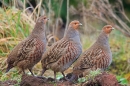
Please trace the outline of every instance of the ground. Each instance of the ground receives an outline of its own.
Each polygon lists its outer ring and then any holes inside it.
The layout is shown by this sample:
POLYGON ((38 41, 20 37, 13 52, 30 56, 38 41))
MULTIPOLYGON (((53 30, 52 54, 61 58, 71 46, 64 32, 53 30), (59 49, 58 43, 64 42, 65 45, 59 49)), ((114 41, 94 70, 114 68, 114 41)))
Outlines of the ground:
MULTIPOLYGON (((49 77, 50 78, 41 77, 26 75, 22 75, 21 82, 18 84, 19 83, 15 80, 8 80, 4 82, 0 82, 0 86, 18 86, 16 85, 20 86, 18 85, 22 86, 122 86, 124 85, 120 85, 116 78, 117 77, 113 74, 107 73, 108 72, 104 72, 100 74, 95 77, 95 78, 88 81, 82 82, 83 83, 79 82, 81 83, 77 82, 73 83, 65 80, 64 78, 59 79, 59 81, 55 82, 54 79, 49 77)), ((68 73, 66 77, 69 78, 71 77, 71 72, 69 75, 68 73)))

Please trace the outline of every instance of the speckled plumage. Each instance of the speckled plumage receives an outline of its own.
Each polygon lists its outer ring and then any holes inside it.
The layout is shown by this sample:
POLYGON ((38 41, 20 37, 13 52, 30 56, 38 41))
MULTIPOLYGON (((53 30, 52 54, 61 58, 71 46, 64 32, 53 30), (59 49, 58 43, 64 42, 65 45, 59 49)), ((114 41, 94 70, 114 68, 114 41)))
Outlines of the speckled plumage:
MULTIPOLYGON (((77 20, 73 21, 72 21, 69 26, 65 33, 64 37, 60 40, 52 45, 44 54, 41 61, 43 70, 41 75, 43 75, 44 72, 48 69, 52 69, 54 71, 54 75, 56 76, 56 72, 60 72, 65 76, 63 72, 70 67, 73 62, 79 57, 82 51, 82 47, 81 44, 78 30, 77 30, 80 24, 79 21, 75 21, 77 20)), ((55 78, 56 80, 56 77, 55 78)))
POLYGON ((74 78, 75 77, 76 77, 82 74, 85 75, 89 73, 91 69, 92 70, 99 69, 104 70, 111 64, 112 60, 112 54, 110 49, 109 42, 108 38, 111 31, 112 31, 112 27, 111 25, 108 25, 104 26, 98 38, 94 44, 82 54, 79 58, 75 63, 73 70, 73 75, 71 79, 69 80, 73 80, 74 78))
POLYGON ((41 16, 37 21, 35 26, 31 34, 24 40, 17 45, 15 47, 8 56, 7 60, 8 68, 7 66, 6 72, 7 72, 12 68, 15 66, 18 66, 23 72, 24 73, 26 72, 23 70, 28 69, 29 69, 29 70, 32 74, 33 76, 32 70, 33 66, 38 63, 41 59, 43 53, 45 52, 46 48, 46 44, 45 29, 45 25, 48 19, 47 20, 46 16, 41 16))

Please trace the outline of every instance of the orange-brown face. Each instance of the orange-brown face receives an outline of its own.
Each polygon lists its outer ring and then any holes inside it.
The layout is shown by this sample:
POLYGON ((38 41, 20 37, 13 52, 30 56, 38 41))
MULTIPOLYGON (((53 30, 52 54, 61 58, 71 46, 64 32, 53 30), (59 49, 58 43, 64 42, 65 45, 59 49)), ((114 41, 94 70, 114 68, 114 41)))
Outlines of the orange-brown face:
POLYGON ((75 20, 71 22, 69 26, 70 27, 72 27, 74 29, 78 29, 80 25, 82 25, 79 21, 75 20))
POLYGON ((49 19, 45 16, 41 16, 40 18, 39 16, 38 22, 43 22, 45 24, 49 19))
POLYGON ((103 27, 103 31, 107 34, 110 34, 111 31, 115 29, 110 25, 107 25, 103 27))

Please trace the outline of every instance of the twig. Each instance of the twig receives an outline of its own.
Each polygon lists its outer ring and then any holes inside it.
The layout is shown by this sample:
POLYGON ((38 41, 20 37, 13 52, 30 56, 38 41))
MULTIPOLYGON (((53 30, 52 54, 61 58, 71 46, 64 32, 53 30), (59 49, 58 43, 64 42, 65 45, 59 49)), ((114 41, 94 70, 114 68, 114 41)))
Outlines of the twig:
MULTIPOLYGON (((49 0, 48 6, 49 8, 48 18, 50 19, 51 15, 50 17, 51 9, 51 0, 49 0)), ((48 27, 49 29, 50 24, 50 20, 48 23, 48 27)), ((48 30, 50 35, 50 33, 52 32, 49 30, 48 30)))
POLYGON ((58 14, 58 16, 56 20, 56 32, 58 28, 58 26, 59 16, 61 11, 62 3, 63 5, 63 0, 61 0, 59 9, 58 14))
POLYGON ((96 18, 108 24, 112 24, 114 26, 124 34, 125 36, 130 37, 130 30, 129 26, 124 22, 128 21, 126 22, 130 23, 130 21, 126 15, 125 16, 123 5, 121 1, 122 0, 117 0, 117 2, 116 2, 118 5, 118 13, 122 14, 121 17, 114 12, 116 11, 112 9, 114 9, 109 2, 109 0, 93 0, 89 9, 89 13, 87 10, 86 14, 92 18, 96 18), (127 21, 122 21, 125 20, 127 21))
POLYGON ((13 2, 15 8, 16 4, 16 0, 14 0, 14 4, 13 2))
POLYGON ((40 0, 39 4, 38 13, 37 20, 40 14, 41 6, 42 0, 40 0))
MULTIPOLYGON (((84 27, 87 32, 87 22, 86 18, 85 13, 84 3, 82 1, 82 4, 83 16, 84 27)), ((83 1, 84 1, 85 0, 83 0, 83 1)))
POLYGON ((69 21, 69 0, 67 0, 67 17, 66 28, 67 29, 69 21))
POLYGON ((34 8, 30 2, 31 1, 27 0, 27 2, 31 7, 34 11, 34 8))
POLYGON ((38 4, 34 9, 32 13, 29 17, 30 19, 36 11, 36 10, 39 6, 41 4, 38 4))

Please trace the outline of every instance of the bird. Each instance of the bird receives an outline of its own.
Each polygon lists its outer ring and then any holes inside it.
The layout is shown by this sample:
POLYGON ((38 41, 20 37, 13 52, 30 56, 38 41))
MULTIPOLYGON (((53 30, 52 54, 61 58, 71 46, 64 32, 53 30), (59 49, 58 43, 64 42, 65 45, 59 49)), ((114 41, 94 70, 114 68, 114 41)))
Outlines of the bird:
POLYGON ((77 20, 75 20, 71 22, 70 23, 65 32, 64 37, 60 40, 56 42, 47 50, 45 52, 43 55, 41 60, 42 68, 43 69, 40 76, 42 76, 46 70, 51 69, 53 72, 54 70, 54 77, 55 81, 57 81, 56 78, 56 74, 57 72, 61 72, 65 79, 68 79, 65 76, 64 71, 70 67, 75 60, 79 57, 82 52, 82 47, 80 39, 79 32, 78 30, 80 25, 83 25, 77 20))
POLYGON ((7 58, 7 64, 6 73, 11 69, 16 66, 22 70, 23 74, 25 74, 25 69, 28 69, 31 73, 34 77, 34 75, 32 71, 32 69, 36 63, 37 64, 40 61, 43 53, 45 52, 46 48, 46 43, 45 28, 46 23, 48 20, 48 18, 44 15, 42 16, 40 16, 37 21, 34 27, 34 28, 29 36, 18 44, 19 45, 16 45, 12 51, 10 53, 7 58))
POLYGON ((101 69, 99 70, 103 71, 111 64, 112 60, 112 54, 109 43, 109 35, 114 28, 110 25, 105 25, 102 29, 100 34, 94 44, 81 54, 81 55, 75 63, 73 69, 72 76, 69 81, 73 82, 74 81, 79 77, 87 75, 92 70, 101 69))
POLYGON ((64 20, 61 18, 57 18, 56 24, 57 26, 56 25, 56 30, 54 34, 54 36, 55 36, 60 40, 62 38, 63 38, 65 30, 65 27, 66 23, 62 21, 64 20))

